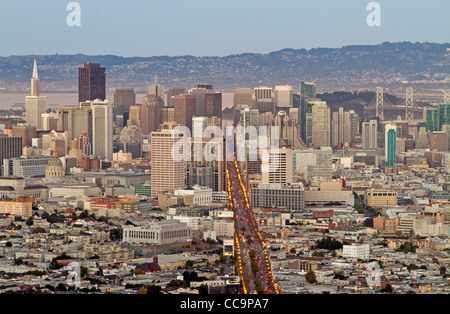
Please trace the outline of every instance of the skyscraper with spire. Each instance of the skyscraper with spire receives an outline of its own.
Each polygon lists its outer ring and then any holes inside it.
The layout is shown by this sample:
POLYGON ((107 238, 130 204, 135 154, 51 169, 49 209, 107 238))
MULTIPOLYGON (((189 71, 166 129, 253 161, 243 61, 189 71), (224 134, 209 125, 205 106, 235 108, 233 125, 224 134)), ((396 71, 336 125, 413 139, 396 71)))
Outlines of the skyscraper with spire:
POLYGON ((36 127, 36 130, 42 130, 42 114, 46 114, 46 97, 40 95, 40 83, 39 79, 36 58, 34 61, 33 72, 31 80, 31 91, 30 96, 26 96, 26 123, 32 126, 36 127))

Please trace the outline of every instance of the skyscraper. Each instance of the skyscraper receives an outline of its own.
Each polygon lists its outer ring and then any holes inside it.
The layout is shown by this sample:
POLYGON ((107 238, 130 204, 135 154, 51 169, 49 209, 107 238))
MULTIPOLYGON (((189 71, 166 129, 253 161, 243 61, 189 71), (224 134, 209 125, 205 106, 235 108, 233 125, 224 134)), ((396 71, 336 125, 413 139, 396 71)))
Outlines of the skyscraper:
POLYGON ((150 95, 154 95, 157 97, 161 107, 163 107, 165 102, 164 97, 165 99, 165 87, 162 85, 158 83, 158 77, 156 73, 155 75, 155 79, 153 84, 148 87, 148 92, 146 93, 150 95))
POLYGON ((293 93, 292 86, 277 86, 275 87, 274 96, 274 102, 276 107, 279 108, 288 108, 293 107, 293 93))
POLYGON ((160 130, 151 133, 151 163, 152 167, 151 172, 151 187, 152 197, 157 197, 159 193, 172 192, 177 189, 185 187, 186 162, 174 159, 172 155, 172 150, 175 144, 182 138, 182 134, 176 134, 175 129, 179 125, 174 122, 168 122, 160 125, 160 130))
POLYGON ((140 127, 144 135, 148 135, 152 132, 157 130, 159 126, 160 122, 160 111, 159 102, 157 96, 153 95, 146 95, 143 99, 141 108, 140 113, 140 127))
POLYGON ((34 63, 33 72, 31 80, 31 92, 30 96, 26 96, 26 123, 36 128, 37 131, 42 130, 42 114, 46 114, 46 97, 40 95, 40 83, 38 75, 37 63, 35 58, 34 63))
POLYGON ((205 116, 210 118, 213 117, 217 117, 222 118, 222 93, 214 92, 216 93, 212 92, 206 94, 205 111, 205 116))
POLYGON ((419 122, 418 127, 417 125, 416 133, 415 148, 418 149, 427 149, 428 147, 428 128, 426 123, 424 122, 419 122))
POLYGON ((365 149, 371 149, 376 148, 378 147, 377 143, 378 133, 378 124, 376 120, 371 120, 368 122, 363 122, 362 125, 362 147, 365 149))
MULTIPOLYGON (((4 160, 5 159, 7 159, 19 157, 22 155, 22 145, 23 141, 22 137, 8 137, 8 136, 4 134, 0 134, 0 166, 3 166, 4 160)), ((2 175, 4 175, 5 171, 4 172, 3 170, 2 175)))
POLYGON ((93 155, 97 158, 112 160, 113 156, 113 109, 111 103, 107 100, 101 100, 97 99, 92 102, 92 131, 93 133, 92 138, 93 146, 92 144, 93 151, 93 155))
POLYGON ((179 124, 188 128, 192 131, 192 119, 196 114, 196 95, 182 94, 184 95, 178 95, 174 97, 174 121, 179 124))
POLYGON ((325 101, 315 102, 315 103, 312 107, 312 145, 319 147, 330 147, 330 109, 325 101))
POLYGON ((358 123, 358 116, 354 110, 346 111, 341 107, 338 112, 333 112, 332 127, 332 147, 337 146, 339 143, 344 144, 351 144, 353 140, 357 133, 358 123))
POLYGON ((255 101, 257 102, 262 99, 268 99, 272 100, 272 88, 268 87, 262 86, 260 87, 254 88, 255 101))
POLYGON ((396 161, 397 147, 396 148, 397 138, 397 126, 394 124, 387 124, 385 127, 385 165, 388 167, 392 167, 395 165, 396 161))
POLYGON ((180 88, 176 87, 174 88, 170 88, 168 92, 167 99, 167 107, 173 107, 174 105, 174 96, 186 93, 184 88, 180 88))
POLYGON ((83 102, 96 99, 105 100, 106 98, 106 72, 105 68, 100 67, 100 63, 85 63, 83 68, 79 68, 79 102, 83 102))
POLYGON ((264 158, 262 161, 262 183, 280 183, 282 184, 293 183, 293 149, 288 149, 283 148, 275 150, 268 150, 268 158, 264 158))
POLYGON ((128 89, 116 89, 114 95, 114 113, 117 115, 123 114, 123 112, 129 112, 130 108, 130 106, 132 106, 136 105, 136 95, 133 89, 126 88, 128 89))
POLYGON ((440 131, 442 127, 442 125, 446 124, 450 124, 450 104, 446 103, 441 103, 439 106, 439 130, 436 131, 440 131))
POLYGON ((252 104, 252 100, 253 96, 252 91, 250 88, 238 88, 235 90, 234 97, 234 106, 239 105, 246 105, 251 106, 252 104))
POLYGON ((440 130, 439 119, 439 112, 438 108, 425 108, 424 111, 424 121, 425 121, 429 131, 432 132, 438 131, 440 130))

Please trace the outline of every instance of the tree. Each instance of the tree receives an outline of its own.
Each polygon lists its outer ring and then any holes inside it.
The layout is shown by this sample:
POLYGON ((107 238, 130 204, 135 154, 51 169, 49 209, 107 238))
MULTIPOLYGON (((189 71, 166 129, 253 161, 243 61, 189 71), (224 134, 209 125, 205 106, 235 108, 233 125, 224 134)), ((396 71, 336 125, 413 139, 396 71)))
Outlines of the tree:
POLYGON ((315 272, 313 270, 309 270, 306 274, 305 277, 308 283, 313 284, 317 282, 315 272))
POLYGON ((34 216, 30 216, 26 221, 26 225, 28 226, 32 226, 34 224, 33 217, 34 216))

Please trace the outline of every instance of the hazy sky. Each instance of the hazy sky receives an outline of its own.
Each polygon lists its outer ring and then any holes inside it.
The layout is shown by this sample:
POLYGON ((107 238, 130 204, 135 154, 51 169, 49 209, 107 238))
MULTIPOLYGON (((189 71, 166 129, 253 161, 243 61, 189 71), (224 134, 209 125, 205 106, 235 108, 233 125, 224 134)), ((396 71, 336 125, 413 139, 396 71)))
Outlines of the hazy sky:
POLYGON ((208 56, 221 56, 246 52, 266 53, 286 48, 296 48, 338 47, 357 44, 378 44, 386 41, 397 42, 401 41, 450 43, 449 0, 378 0, 381 7, 381 27, 369 27, 366 22, 368 14, 367 7, 371 0, 206 0, 77 0, 81 7, 81 27, 69 27, 66 22, 69 12, 65 9, 71 0, 0 0, 0 56, 39 54, 68 54, 81 53, 93 55, 147 56, 164 55, 174 56, 185 55, 208 56))

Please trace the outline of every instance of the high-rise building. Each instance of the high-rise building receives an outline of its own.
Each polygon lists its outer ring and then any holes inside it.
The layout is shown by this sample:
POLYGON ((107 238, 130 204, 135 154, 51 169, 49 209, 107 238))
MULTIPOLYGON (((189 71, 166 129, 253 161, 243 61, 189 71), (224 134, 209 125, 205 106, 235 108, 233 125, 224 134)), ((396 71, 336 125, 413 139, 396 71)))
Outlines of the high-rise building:
POLYGON ((195 138, 203 138, 205 129, 208 127, 208 118, 206 117, 193 117, 192 120, 192 137, 195 138))
POLYGON ((108 100, 103 100, 96 99, 92 104, 92 143, 93 153, 94 157, 101 159, 112 160, 113 156, 113 108, 111 104, 108 100))
POLYGON ((99 63, 85 63, 83 68, 79 68, 79 102, 92 101, 96 99, 105 100, 106 98, 106 68, 101 67, 99 63))
POLYGON ((280 109, 293 107, 293 91, 292 86, 276 86, 274 92, 274 101, 276 108, 282 108, 280 109))
POLYGON ((42 114, 46 114, 46 97, 40 95, 40 83, 39 79, 36 58, 34 62, 33 72, 31 80, 31 92, 30 96, 26 96, 26 123, 36 128, 36 130, 42 130, 42 114))
POLYGON ((428 128, 426 123, 424 122, 420 122, 417 127, 416 132, 415 148, 418 149, 427 149, 428 147, 428 128))
POLYGON ((192 119, 196 114, 196 95, 182 94, 184 95, 180 95, 174 96, 174 121, 179 124, 188 128, 192 133, 192 119))
POLYGON ((312 126, 311 130, 312 136, 312 142, 311 144, 317 147, 330 147, 330 109, 325 101, 321 101, 319 102, 315 102, 312 108, 311 116, 312 120, 312 126))
POLYGON ((312 104, 311 100, 315 100, 317 98, 316 87, 316 82, 301 82, 300 105, 300 112, 299 112, 302 128, 301 136, 304 142, 309 146, 310 142, 307 138, 307 123, 306 125, 307 118, 307 114, 311 112, 312 104))
POLYGON ((257 102, 262 99, 267 99, 272 100, 272 88, 263 86, 255 88, 254 89, 255 102, 257 102))
POLYGON ((246 105, 251 106, 253 101, 252 100, 253 96, 252 91, 250 88, 238 88, 235 90, 234 97, 234 106, 239 105, 246 105))
POLYGON ((185 94, 185 90, 184 88, 180 88, 176 87, 174 88, 170 88, 168 92, 167 99, 167 107, 174 107, 174 96, 182 94, 185 94))
POLYGON ((155 79, 153 84, 148 87, 148 91, 147 94, 151 95, 155 95, 158 99, 159 102, 160 100, 160 106, 163 107, 164 107, 165 100, 164 102, 165 94, 165 87, 162 85, 158 83, 158 78, 156 73, 155 75, 155 79))
POLYGON ((351 144, 353 140, 357 133, 358 120, 358 116, 353 109, 344 113, 344 108, 340 107, 338 112, 333 112, 332 127, 332 146, 334 147, 339 144, 351 144))
POLYGON ((439 109, 437 108, 425 108, 424 111, 424 121, 425 121, 429 131, 431 132, 440 131, 439 118, 439 109))
POLYGON ((0 134, 0 164, 2 167, 4 159, 7 159, 19 157, 22 155, 23 140, 22 137, 8 137, 8 136, 4 134, 0 134))
POLYGON ((217 117, 222 118, 222 93, 217 93, 212 92, 206 94, 205 103, 205 116, 208 117, 217 117))
POLYGON ((301 85, 301 94, 303 99, 314 99, 317 97, 316 86, 316 82, 303 82, 302 80, 301 85))
POLYGON ((293 183, 293 149, 280 148, 275 150, 267 150, 268 158, 263 157, 262 162, 262 183, 279 183, 284 184, 293 183))
POLYGON ((74 139, 78 137, 81 133, 86 132, 87 136, 92 140, 92 108, 87 106, 83 106, 82 108, 59 109, 57 110, 58 120, 58 131, 67 131, 69 141, 74 139))
POLYGON ((394 124, 389 124, 385 125, 385 165, 388 167, 392 167, 394 166, 396 162, 397 150, 397 126, 394 124))
POLYGON ((365 149, 373 149, 378 147, 378 124, 377 120, 371 120, 368 122, 363 122, 362 125, 362 147, 365 149))
POLYGON ((179 124, 172 122, 168 122, 161 125, 159 130, 151 133, 151 177, 152 197, 158 197, 158 193, 172 192, 177 189, 185 187, 186 162, 182 160, 176 160, 172 154, 172 150, 175 144, 184 136, 176 133, 175 129, 179 124))
POLYGON ((123 114, 123 112, 129 112, 130 108, 130 106, 132 106, 136 105, 136 95, 134 91, 134 89, 116 89, 114 95, 114 112, 116 115, 121 114, 123 114))
POLYGON ((140 109, 140 123, 139 127, 140 127, 144 135, 148 135, 152 132, 157 130, 159 126, 160 122, 160 108, 157 96, 153 95, 146 95, 143 99, 141 108, 140 109))
POLYGON ((442 127, 442 125, 446 124, 450 124, 450 104, 446 103, 441 103, 439 106, 439 130, 436 131, 440 131, 442 127))
POLYGON ((448 141, 448 136, 446 132, 440 131, 438 132, 431 132, 429 135, 429 148, 432 150, 436 150, 439 152, 443 152, 447 153, 449 148, 448 141))
POLYGON ((139 128, 141 128, 141 106, 135 105, 137 106, 132 106, 130 107, 129 116, 127 123, 128 126, 134 125, 138 127, 139 128))

